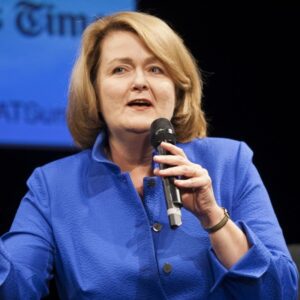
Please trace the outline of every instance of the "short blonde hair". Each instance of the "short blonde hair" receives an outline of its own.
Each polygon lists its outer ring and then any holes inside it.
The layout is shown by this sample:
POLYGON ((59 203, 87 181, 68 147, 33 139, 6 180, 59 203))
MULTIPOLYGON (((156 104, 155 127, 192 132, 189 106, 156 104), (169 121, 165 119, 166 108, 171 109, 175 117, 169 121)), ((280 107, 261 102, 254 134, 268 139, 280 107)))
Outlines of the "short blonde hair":
POLYGON ((67 118, 68 126, 75 142, 80 148, 88 148, 93 145, 98 134, 106 125, 101 117, 101 113, 98 99, 96 93, 96 79, 101 53, 101 43, 103 39, 109 32, 114 31, 122 30, 134 32, 155 56, 164 64, 175 84, 176 90, 176 101, 174 113, 171 121, 175 129, 178 142, 185 142, 190 141, 196 137, 202 137, 206 136, 207 125, 204 113, 201 108, 202 92, 202 82, 201 75, 196 62, 194 58, 181 39, 164 21, 154 16, 145 13, 137 12, 120 12, 109 16, 106 16, 94 22, 87 27, 83 34, 81 51, 73 69, 69 90, 69 99, 67 111, 67 118))

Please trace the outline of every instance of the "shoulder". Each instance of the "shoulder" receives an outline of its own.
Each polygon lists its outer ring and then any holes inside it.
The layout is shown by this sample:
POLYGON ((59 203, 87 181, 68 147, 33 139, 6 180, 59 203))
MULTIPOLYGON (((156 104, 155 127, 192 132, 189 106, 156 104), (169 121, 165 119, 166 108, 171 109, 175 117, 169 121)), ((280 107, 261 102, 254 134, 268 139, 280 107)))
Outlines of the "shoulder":
POLYGON ((91 151, 92 150, 88 149, 62 158, 48 163, 40 167, 45 171, 49 172, 57 170, 63 170, 66 172, 70 170, 71 169, 77 168, 91 160, 91 151))
POLYGON ((217 154, 223 156, 229 155, 240 151, 252 153, 252 151, 246 142, 227 138, 211 137, 207 137, 203 138, 197 138, 192 140, 191 142, 179 144, 184 150, 189 151, 199 151, 207 153, 211 153, 215 155, 217 154))
POLYGON ((244 161, 248 161, 248 162, 252 159, 253 153, 249 146, 245 142, 227 138, 209 137, 203 138, 197 138, 191 141, 191 142, 179 144, 180 148, 181 146, 185 152, 190 159, 196 162, 203 163, 203 162, 208 163, 214 162, 214 164, 220 164, 222 165, 228 162, 232 163, 237 160, 244 161))
POLYGON ((53 182, 63 182, 75 176, 79 176, 83 173, 85 168, 88 166, 91 159, 91 150, 86 150, 70 155, 60 159, 50 162, 35 169, 30 177, 28 181, 29 186, 37 181, 42 182, 40 181, 53 182))

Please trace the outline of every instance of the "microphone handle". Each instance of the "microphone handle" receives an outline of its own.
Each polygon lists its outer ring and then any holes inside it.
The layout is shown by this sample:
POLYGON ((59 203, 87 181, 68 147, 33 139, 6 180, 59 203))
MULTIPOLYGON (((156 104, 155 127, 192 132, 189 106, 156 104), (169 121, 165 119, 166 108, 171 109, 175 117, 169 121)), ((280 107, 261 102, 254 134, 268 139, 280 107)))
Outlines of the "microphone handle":
MULTIPOLYGON (((175 229, 181 225, 182 225, 181 214, 181 210, 182 204, 181 197, 179 189, 175 186, 174 181, 175 177, 174 176, 171 176, 167 177, 162 177, 163 184, 165 196, 167 207, 167 212, 169 220, 170 228, 175 229)), ((165 155, 169 154, 168 152, 164 150, 161 146, 158 146, 157 148, 159 155, 165 155)), ((159 167, 161 170, 167 168, 167 165, 163 164, 159 164, 159 167)))

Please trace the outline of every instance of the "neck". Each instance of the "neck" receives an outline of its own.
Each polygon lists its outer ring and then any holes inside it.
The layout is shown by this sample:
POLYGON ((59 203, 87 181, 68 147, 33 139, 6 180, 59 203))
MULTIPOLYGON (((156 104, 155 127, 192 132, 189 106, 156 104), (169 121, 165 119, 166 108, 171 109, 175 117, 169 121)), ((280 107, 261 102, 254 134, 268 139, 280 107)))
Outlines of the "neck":
POLYGON ((151 172, 152 158, 152 149, 149 138, 149 133, 145 134, 136 134, 134 133, 130 134, 114 135, 110 133, 109 136, 109 153, 111 160, 119 166, 123 172, 129 172, 133 171, 136 167, 142 168, 147 170, 147 174, 151 172))

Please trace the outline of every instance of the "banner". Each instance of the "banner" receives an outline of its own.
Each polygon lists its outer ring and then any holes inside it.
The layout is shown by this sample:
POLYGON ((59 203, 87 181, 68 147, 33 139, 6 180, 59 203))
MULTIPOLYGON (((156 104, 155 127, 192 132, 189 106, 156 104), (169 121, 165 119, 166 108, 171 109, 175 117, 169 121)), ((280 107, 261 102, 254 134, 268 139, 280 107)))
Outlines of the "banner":
POLYGON ((65 112, 70 73, 79 50, 81 35, 84 29, 89 23, 97 18, 115 11, 135 9, 135 2, 127 0, 112 0, 108 1, 92 0, 55 0, 33 1, 1 0, 0 5, 0 145, 6 145, 60 147, 69 147, 73 146, 71 137, 66 126, 65 112))

